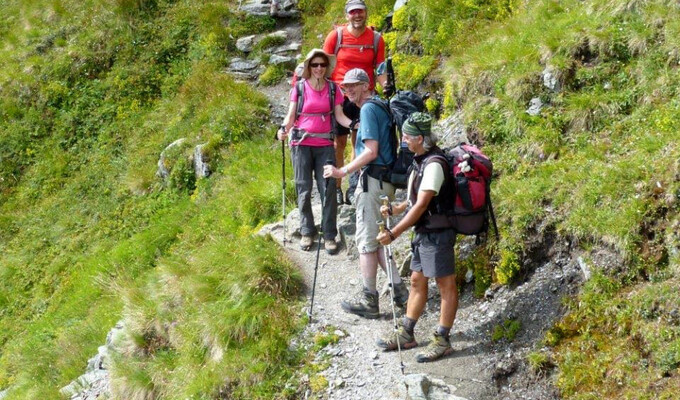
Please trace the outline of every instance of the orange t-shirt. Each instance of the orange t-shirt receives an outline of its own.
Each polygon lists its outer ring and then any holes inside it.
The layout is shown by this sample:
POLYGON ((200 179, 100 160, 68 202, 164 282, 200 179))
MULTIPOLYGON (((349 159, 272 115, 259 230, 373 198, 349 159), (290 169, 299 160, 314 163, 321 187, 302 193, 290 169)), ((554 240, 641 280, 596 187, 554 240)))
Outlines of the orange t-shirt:
MULTIPOLYGON (((346 26, 342 26, 342 47, 338 50, 336 66, 331 76, 331 80, 339 84, 341 83, 346 72, 354 68, 361 68, 368 74, 370 81, 370 91, 375 87, 375 79, 374 72, 376 67, 385 60, 385 44, 382 35, 379 39, 378 44, 378 55, 376 61, 376 65, 373 65, 374 53, 375 49, 369 47, 373 47, 374 35, 372 28, 366 28, 363 34, 358 37, 354 37, 348 30, 346 26), (344 47, 344 45, 361 46, 368 46, 369 48, 353 47, 344 47)), ((334 53, 337 40, 337 32, 336 28, 327 35, 323 46, 323 50, 330 55, 334 53)))

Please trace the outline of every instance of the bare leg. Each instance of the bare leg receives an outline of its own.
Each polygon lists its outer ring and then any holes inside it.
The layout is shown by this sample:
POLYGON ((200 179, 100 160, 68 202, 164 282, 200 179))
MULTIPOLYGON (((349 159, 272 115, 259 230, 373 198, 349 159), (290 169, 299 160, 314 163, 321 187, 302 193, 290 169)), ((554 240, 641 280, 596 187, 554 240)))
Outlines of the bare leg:
MULTIPOLYGON (((347 141, 347 135, 337 135, 335 138, 335 149, 336 167, 341 169, 344 165, 344 152, 346 147, 347 141)), ((336 178, 336 185, 339 189, 341 186, 341 178, 336 178)))
POLYGON ((421 272, 413 271, 411 275, 411 288, 407 304, 407 309, 406 316, 413 320, 418 320, 424 309, 427 301, 428 291, 428 280, 421 272))
POLYGON ((454 322, 458 306, 458 292, 456 284, 456 275, 455 274, 444 277, 435 278, 441 294, 441 306, 440 325, 443 327, 452 327, 454 322))

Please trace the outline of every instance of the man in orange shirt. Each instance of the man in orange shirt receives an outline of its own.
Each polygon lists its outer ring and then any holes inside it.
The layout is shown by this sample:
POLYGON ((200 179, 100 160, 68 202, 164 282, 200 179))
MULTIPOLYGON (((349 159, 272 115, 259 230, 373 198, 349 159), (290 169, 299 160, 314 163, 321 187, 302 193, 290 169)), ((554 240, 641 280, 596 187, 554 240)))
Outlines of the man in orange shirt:
MULTIPOLYGON (((337 63, 330 80, 340 84, 343 80, 346 72, 355 68, 361 68, 366 72, 370 80, 369 86, 370 91, 374 91, 376 78, 375 71, 376 67, 385 60, 385 43, 380 34, 367 27, 367 8, 364 0, 347 0, 345 7, 345 17, 349 24, 335 29, 328 34, 323 45, 323 50, 329 54, 336 54, 337 63)), ((351 139, 353 147, 356 139, 356 130, 339 126, 335 139, 336 167, 341 168, 344 164, 344 152, 347 140, 347 135, 351 132, 351 139)), ((359 119, 359 108, 345 97, 343 105, 343 113, 355 122, 359 119)), ((342 198, 341 179, 337 179, 338 204, 350 204, 354 194, 352 188, 348 189, 346 199, 342 198)), ((378 83, 385 89, 386 76, 377 76, 378 83)))

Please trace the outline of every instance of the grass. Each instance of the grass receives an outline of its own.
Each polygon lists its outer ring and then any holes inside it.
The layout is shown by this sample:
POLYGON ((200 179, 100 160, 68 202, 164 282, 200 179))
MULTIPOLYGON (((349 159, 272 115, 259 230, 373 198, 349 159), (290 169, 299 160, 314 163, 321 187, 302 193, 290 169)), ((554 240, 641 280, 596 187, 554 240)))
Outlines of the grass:
POLYGON ((114 364, 112 388, 120 398, 213 396, 220 391, 236 398, 269 398, 283 387, 299 357, 287 350, 288 337, 299 329, 298 302, 300 278, 293 266, 284 260, 271 240, 252 236, 256 228, 277 217, 279 200, 277 171, 254 175, 251 170, 270 170, 270 158, 279 154, 269 141, 266 100, 222 73, 235 36, 274 28, 271 19, 236 16, 224 2, 121 1, 110 2, 8 4, 2 8, 0 94, 1 103, 0 224, 0 389, 9 389, 7 399, 59 398, 58 390, 84 372, 84 364, 104 341, 107 331, 122 317, 127 327, 123 351, 114 364), (198 143, 202 145, 214 173, 210 179, 195 180, 189 157, 198 143), (180 137, 185 143, 167 153, 168 181, 155 177, 160 151, 180 137))

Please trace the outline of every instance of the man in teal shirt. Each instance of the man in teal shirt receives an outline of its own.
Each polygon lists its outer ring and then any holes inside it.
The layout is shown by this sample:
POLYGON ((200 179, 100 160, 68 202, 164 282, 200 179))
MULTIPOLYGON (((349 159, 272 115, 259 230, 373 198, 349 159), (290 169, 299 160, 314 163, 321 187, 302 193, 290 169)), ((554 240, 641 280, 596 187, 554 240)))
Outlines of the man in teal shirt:
POLYGON ((379 318, 378 294, 376 282, 378 265, 387 273, 391 273, 394 284, 395 303, 402 308, 408 299, 408 291, 395 266, 385 266, 384 249, 377 240, 378 232, 377 221, 382 219, 380 211, 380 197, 385 195, 393 200, 395 187, 385 180, 385 173, 394 160, 391 140, 390 117, 382 107, 370 101, 373 95, 369 88, 369 77, 364 70, 357 68, 347 72, 341 84, 346 96, 360 108, 360 119, 354 160, 339 169, 327 164, 324 169, 324 177, 341 178, 357 170, 361 171, 360 181, 355 193, 356 215, 356 242, 359 253, 359 261, 364 287, 356 297, 343 301, 341 305, 345 311, 369 318, 379 318))

